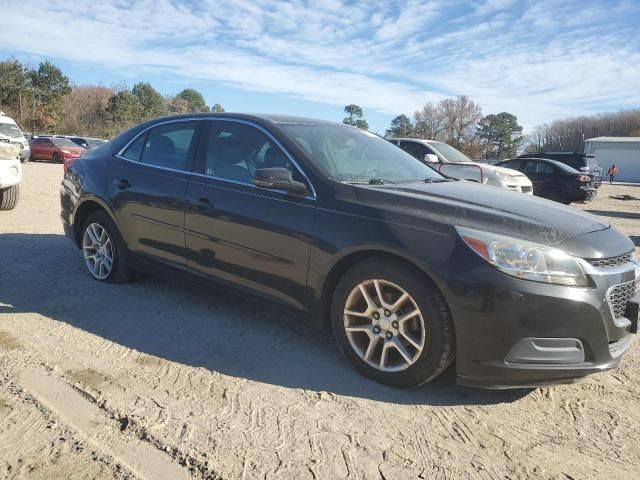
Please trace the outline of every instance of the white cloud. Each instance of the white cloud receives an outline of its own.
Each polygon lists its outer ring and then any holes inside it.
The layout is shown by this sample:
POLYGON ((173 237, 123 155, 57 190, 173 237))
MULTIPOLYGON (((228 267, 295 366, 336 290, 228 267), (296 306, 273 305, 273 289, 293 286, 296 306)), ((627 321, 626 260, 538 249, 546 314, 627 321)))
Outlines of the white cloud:
POLYGON ((594 2, 535 0, 515 4, 510 0, 490 0, 472 3, 415 0, 367 2, 328 0, 283 2, 276 0, 204 0, 197 4, 163 0, 108 0, 93 4, 53 2, 42 0, 9 0, 3 9, 3 28, 0 32, 0 50, 111 68, 127 76, 154 71, 181 79, 210 80, 253 91, 276 93, 336 105, 355 103, 390 114, 411 113, 427 100, 437 100, 445 94, 469 94, 487 112, 510 111, 520 117, 527 128, 558 116, 586 113, 600 109, 637 106, 640 102, 637 85, 640 78, 640 15, 633 0, 594 2), (32 32, 47 32, 43 37, 32 32))

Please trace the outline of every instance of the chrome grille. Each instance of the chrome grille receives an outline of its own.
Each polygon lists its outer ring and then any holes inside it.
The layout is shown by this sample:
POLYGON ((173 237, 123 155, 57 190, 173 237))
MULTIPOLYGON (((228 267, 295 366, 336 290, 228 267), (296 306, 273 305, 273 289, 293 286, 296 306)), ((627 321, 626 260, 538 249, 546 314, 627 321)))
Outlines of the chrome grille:
POLYGON ((617 266, 622 265, 631 261, 632 253, 628 253, 620 256, 601 259, 589 260, 590 264, 597 268, 609 268, 617 266))
POLYGON ((607 293, 607 299, 613 315, 616 318, 624 317, 629 300, 635 295, 636 287, 636 280, 633 281, 622 283, 611 288, 607 293))

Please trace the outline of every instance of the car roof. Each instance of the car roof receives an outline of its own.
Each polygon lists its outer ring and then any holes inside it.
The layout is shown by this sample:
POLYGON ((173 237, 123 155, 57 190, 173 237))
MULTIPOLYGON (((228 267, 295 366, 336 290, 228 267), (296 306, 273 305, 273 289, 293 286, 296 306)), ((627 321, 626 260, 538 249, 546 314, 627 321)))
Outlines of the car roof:
POLYGON ((387 140, 392 141, 411 141, 419 143, 426 143, 430 144, 439 143, 444 143, 442 142, 433 140, 423 139, 408 137, 392 137, 387 139, 387 140))
POLYGON ((176 119, 205 117, 206 118, 223 118, 245 120, 260 123, 270 123, 276 125, 289 124, 327 126, 339 126, 347 128, 357 128, 341 123, 305 117, 279 114, 253 113, 208 112, 192 113, 156 118, 150 121, 150 124, 160 120, 163 121, 170 121, 176 119))
POLYGON ((551 151, 547 152, 539 152, 523 154, 517 158, 545 158, 544 155, 550 155, 564 157, 574 157, 595 158, 596 155, 579 152, 556 152, 551 151))
POLYGON ((534 157, 519 157, 511 160, 529 160, 542 162, 551 164, 566 172, 573 173, 573 172, 580 173, 580 172, 576 170, 572 167, 566 164, 556 160, 544 158, 534 157))

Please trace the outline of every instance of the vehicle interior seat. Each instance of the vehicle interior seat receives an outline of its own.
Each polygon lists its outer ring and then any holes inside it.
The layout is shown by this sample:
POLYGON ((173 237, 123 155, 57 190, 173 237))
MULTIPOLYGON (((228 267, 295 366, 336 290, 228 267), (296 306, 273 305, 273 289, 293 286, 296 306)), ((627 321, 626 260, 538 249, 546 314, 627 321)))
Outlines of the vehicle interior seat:
MULTIPOLYGON (((181 168, 181 166, 174 164, 176 149, 175 145, 172 139, 163 135, 151 136, 148 153, 151 159, 151 162, 155 165, 171 168, 181 168)), ((143 156, 143 162, 146 160, 143 156)))
POLYGON ((274 145, 270 145, 265 154, 264 159, 264 168, 275 168, 277 167, 290 169, 289 161, 285 154, 278 147, 274 145))
POLYGON ((249 183, 251 182, 251 176, 246 166, 241 164, 244 159, 244 147, 240 142, 232 137, 227 137, 223 138, 218 138, 207 150, 207 173, 212 173, 216 176, 227 179, 249 183))

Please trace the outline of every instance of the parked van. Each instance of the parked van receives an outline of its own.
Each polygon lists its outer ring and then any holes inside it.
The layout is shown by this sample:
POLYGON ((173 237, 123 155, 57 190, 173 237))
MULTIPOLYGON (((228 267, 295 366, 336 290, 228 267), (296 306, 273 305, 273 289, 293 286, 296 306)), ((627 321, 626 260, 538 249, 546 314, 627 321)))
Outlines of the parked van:
POLYGON ((14 144, 19 147, 19 160, 24 163, 29 160, 31 152, 30 151, 30 146, 28 141, 14 120, 0 111, 0 139, 8 139, 10 143, 14 144))

